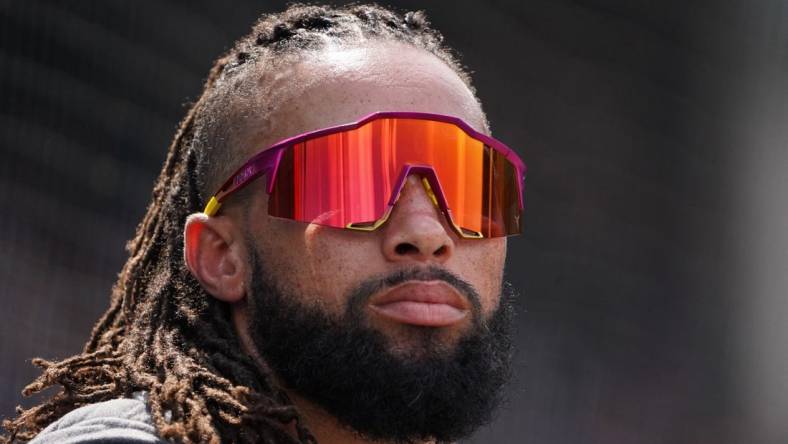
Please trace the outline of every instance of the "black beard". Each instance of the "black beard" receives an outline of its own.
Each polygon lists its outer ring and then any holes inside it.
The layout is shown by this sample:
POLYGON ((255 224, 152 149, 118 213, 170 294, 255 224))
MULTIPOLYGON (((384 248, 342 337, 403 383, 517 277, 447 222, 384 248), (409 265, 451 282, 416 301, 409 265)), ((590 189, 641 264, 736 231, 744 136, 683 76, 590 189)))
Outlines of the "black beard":
POLYGON ((351 294, 345 313, 337 320, 316 307, 303 305, 298 297, 284 292, 268 277, 256 252, 251 257, 253 272, 250 299, 250 333, 261 355, 289 389, 320 406, 345 426, 367 438, 404 443, 432 439, 442 442, 450 442, 470 435, 480 426, 488 423, 502 399, 503 388, 509 379, 511 364, 511 333, 514 291, 505 283, 499 305, 488 321, 481 318, 478 296, 471 286, 443 269, 435 267, 404 270, 386 277, 367 281, 351 294), (376 291, 411 279, 420 280, 443 280, 458 289, 473 305, 473 326, 451 347, 444 345, 436 328, 412 326, 414 335, 424 345, 393 354, 386 335, 368 325, 363 309, 367 301, 376 291))

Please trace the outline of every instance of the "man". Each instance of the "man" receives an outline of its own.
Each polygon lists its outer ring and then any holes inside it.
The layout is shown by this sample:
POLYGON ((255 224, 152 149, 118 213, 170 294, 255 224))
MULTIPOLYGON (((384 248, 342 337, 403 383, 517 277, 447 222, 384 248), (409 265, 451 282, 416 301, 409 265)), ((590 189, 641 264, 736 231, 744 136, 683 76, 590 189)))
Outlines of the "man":
POLYGON ((10 440, 35 438, 33 442, 227 442, 413 443, 455 441, 490 420, 509 374, 512 292, 502 283, 507 235, 520 232, 524 165, 512 151, 489 137, 489 126, 468 77, 420 12, 402 16, 378 6, 358 5, 339 8, 294 5, 282 13, 264 16, 214 67, 199 101, 191 108, 171 146, 146 215, 129 245, 130 256, 114 289, 110 308, 96 325, 82 353, 58 363, 34 360, 45 372, 22 392, 26 395, 58 383, 66 390, 5 424, 10 440))

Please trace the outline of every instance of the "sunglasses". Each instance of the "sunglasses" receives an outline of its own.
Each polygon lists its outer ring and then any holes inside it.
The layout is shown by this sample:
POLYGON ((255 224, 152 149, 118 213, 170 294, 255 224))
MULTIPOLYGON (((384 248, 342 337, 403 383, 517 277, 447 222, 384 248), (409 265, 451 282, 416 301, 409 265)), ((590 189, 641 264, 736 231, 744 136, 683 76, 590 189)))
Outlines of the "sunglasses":
POLYGON ((309 132, 283 140, 253 156, 228 179, 206 205, 204 213, 212 217, 229 196, 262 175, 267 177, 268 213, 272 216, 344 229, 371 231, 383 225, 388 218, 409 176, 417 175, 428 196, 460 237, 474 239, 500 237, 522 233, 523 193, 526 166, 516 153, 501 142, 478 132, 457 117, 417 112, 375 112, 355 122, 309 132))

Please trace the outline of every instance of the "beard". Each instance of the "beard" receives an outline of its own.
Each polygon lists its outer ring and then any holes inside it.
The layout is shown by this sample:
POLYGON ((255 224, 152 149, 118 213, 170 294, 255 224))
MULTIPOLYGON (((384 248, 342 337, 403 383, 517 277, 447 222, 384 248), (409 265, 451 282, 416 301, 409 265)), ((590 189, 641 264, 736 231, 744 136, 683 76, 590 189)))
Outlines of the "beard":
POLYGON ((502 400, 503 389, 510 378, 512 348, 511 337, 514 291, 504 282, 498 307, 488 319, 483 319, 478 295, 472 286, 445 270, 437 267, 408 269, 364 282, 350 293, 344 314, 331 316, 319 307, 302 303, 303 298, 280 289, 265 271, 257 252, 253 250, 251 261, 253 270, 250 293, 250 333, 256 347, 266 362, 289 389, 321 407, 346 427, 367 438, 402 443, 433 439, 439 442, 450 442, 470 435, 479 427, 490 422, 492 415, 502 400), (472 324, 453 345, 448 345, 439 328, 408 326, 411 346, 394 348, 385 334, 370 325, 364 308, 369 298, 380 290, 409 280, 441 280, 453 286, 472 303, 472 324))

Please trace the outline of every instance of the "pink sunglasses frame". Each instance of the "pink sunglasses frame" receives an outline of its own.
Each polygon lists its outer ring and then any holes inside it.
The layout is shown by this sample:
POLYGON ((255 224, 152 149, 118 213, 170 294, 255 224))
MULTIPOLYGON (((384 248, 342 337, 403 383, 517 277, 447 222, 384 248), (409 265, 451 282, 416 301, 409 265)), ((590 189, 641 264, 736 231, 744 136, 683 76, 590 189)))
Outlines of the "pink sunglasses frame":
MULTIPOLYGON (((429 120, 449 123, 457 126, 470 136, 502 154, 515 168, 518 179, 519 210, 524 211, 524 180, 526 176, 527 167, 520 157, 510 148, 498 140, 478 132, 458 117, 438 114, 415 112, 394 112, 382 111, 369 114, 354 122, 308 132, 282 140, 254 155, 233 173, 209 200, 203 212, 209 216, 215 216, 224 200, 262 175, 267 174, 266 188, 268 195, 272 193, 283 150, 309 139, 348 130, 352 130, 374 120, 385 118, 400 118, 429 120)), ((433 167, 422 165, 407 165, 398 179, 388 205, 393 206, 409 175, 417 172, 428 182, 430 195, 451 220, 449 207, 433 167)), ((471 238, 481 238, 481 234, 465 234, 452 220, 452 224, 461 236, 471 238)), ((385 216, 371 228, 356 228, 368 231, 376 228, 386 220, 385 216)))

